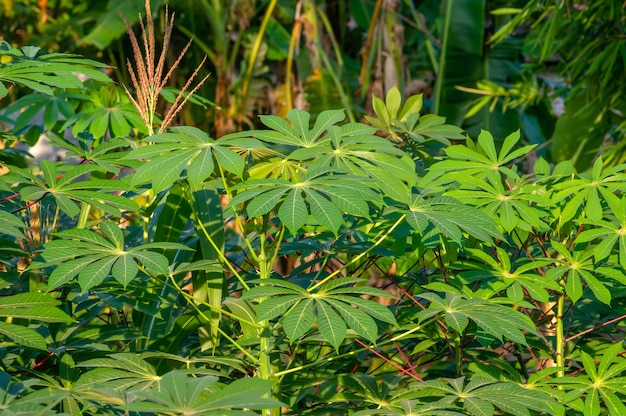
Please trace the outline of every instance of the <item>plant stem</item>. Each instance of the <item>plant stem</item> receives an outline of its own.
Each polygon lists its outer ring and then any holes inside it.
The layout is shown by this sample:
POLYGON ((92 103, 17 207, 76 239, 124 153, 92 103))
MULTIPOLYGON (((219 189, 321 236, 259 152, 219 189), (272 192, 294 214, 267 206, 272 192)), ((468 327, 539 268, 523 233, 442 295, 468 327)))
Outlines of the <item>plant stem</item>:
MULTIPOLYGON (((565 298, 565 293, 559 295, 557 302, 556 325, 556 366, 562 368, 557 371, 557 377, 564 377, 565 373, 564 368, 564 355, 565 345, 564 332, 563 317, 565 298)), ((559 391, 564 388, 559 384, 559 391)))
POLYGON ((439 114, 442 95, 443 83, 445 76, 446 67, 445 67, 448 42, 451 20, 452 0, 446 0, 445 13, 444 25, 442 29, 443 36, 442 37, 442 45, 439 60, 439 70, 437 77, 434 96, 433 97, 434 104, 433 109, 433 114, 439 114))
MULTIPOLYGON (((275 379, 273 380, 274 376, 271 361, 272 339, 272 329, 267 319, 259 322, 262 328, 260 338, 260 349, 258 373, 260 378, 272 381, 272 390, 269 395, 271 397, 278 387, 275 379)), ((270 278, 273 264, 274 256, 268 258, 267 253, 267 241, 264 229, 259 235, 260 241, 260 251, 258 256, 259 264, 259 276, 261 280, 270 278)), ((280 409, 263 409, 262 415, 267 416, 280 415, 280 409)), ((261 302, 265 299, 260 299, 261 302)))
POLYGON ((78 229, 84 229, 86 226, 87 221, 89 216, 89 212, 91 208, 91 204, 83 203, 81 207, 80 214, 76 227, 78 229))
POLYGON ((266 11, 260 27, 250 54, 248 65, 243 82, 243 86, 241 92, 241 100, 240 109, 244 109, 249 89, 250 82, 252 78, 255 65, 266 29, 273 12, 278 2, 277 0, 270 0, 270 3, 266 7, 266 11))

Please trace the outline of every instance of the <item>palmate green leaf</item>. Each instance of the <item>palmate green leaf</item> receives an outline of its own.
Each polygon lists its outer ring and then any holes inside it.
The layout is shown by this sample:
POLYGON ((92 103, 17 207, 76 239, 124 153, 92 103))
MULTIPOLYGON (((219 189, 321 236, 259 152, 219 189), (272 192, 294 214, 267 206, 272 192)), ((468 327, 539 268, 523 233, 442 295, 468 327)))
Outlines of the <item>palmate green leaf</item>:
POLYGON ((299 187, 297 187, 287 193, 278 211, 278 217, 293 234, 296 234, 306 222, 308 214, 308 211, 301 194, 299 187))
POLYGON ((19 345, 39 350, 46 351, 47 349, 47 345, 43 336, 34 330, 29 328, 0 321, 0 334, 18 344, 19 345))
POLYGON ((337 295, 333 295, 331 299, 337 299, 347 304, 351 304, 357 307, 371 317, 380 321, 393 325, 397 325, 396 318, 389 308, 375 301, 373 301, 354 296, 337 295))
POLYGON ((468 324, 467 319, 474 321, 478 327, 499 340, 506 338, 523 345, 528 345, 523 332, 536 334, 535 326, 529 317, 517 311, 502 305, 482 299, 463 299, 458 295, 447 294, 445 300, 433 293, 425 292, 418 296, 432 301, 429 308, 421 314, 420 321, 442 312, 447 323, 460 333, 464 331, 468 324))
POLYGON ((93 287, 98 285, 103 282, 106 277, 110 274, 113 264, 117 259, 116 255, 115 256, 107 257, 92 262, 81 269, 78 275, 78 281, 82 289, 86 291, 93 287))
POLYGON ((138 273, 138 266, 132 256, 127 254, 119 256, 112 266, 111 273, 116 280, 126 287, 138 273))
POLYGON ((88 180, 75 182, 71 181, 101 168, 96 165, 84 165, 72 166, 60 171, 57 165, 47 161, 42 161, 42 170, 44 181, 34 176, 12 168, 13 171, 28 179, 32 184, 21 189, 20 194, 23 200, 36 200, 50 196, 54 198, 60 209, 70 217, 75 217, 80 211, 76 203, 79 202, 93 205, 115 216, 121 216, 121 210, 138 211, 138 205, 133 200, 120 195, 114 195, 110 193, 129 191, 129 185, 120 179, 102 180, 88 180))
POLYGON ((71 323, 75 320, 57 308, 48 306, 32 306, 25 308, 4 308, 0 309, 0 317, 11 317, 19 319, 26 319, 52 323, 56 322, 65 323, 71 323))
POLYGON ((197 127, 172 127, 169 133, 161 133, 147 137, 143 141, 154 143, 147 146, 143 146, 131 151, 125 158, 136 160, 146 160, 137 170, 133 176, 133 184, 139 184, 151 181, 155 192, 160 192, 175 183, 181 176, 183 170, 187 167, 187 176, 189 181, 198 187, 213 174, 216 160, 227 171, 241 177, 245 167, 245 160, 238 152, 245 152, 249 149, 264 147, 260 141, 247 137, 230 136, 215 141, 197 127))
POLYGON ((257 319, 262 320, 269 320, 283 314, 297 302, 303 299, 301 295, 286 295, 282 296, 275 296, 261 302, 256 309, 257 319))
POLYGON ((343 220, 342 213, 369 218, 369 208, 368 201, 377 202, 381 199, 378 194, 356 177, 338 174, 328 175, 328 170, 318 173, 312 172, 304 176, 300 182, 292 183, 285 180, 251 180, 235 185, 232 189, 238 192, 228 205, 235 206, 249 201, 247 205, 247 213, 249 217, 258 217, 277 209, 278 216, 286 227, 293 233, 297 233, 306 223, 310 211, 321 226, 326 226, 336 233, 343 220), (333 206, 326 212, 323 208, 333 206))
POLYGON ((212 410, 237 408, 260 409, 284 406, 281 402, 264 397, 268 396, 272 386, 270 381, 257 378, 241 378, 229 384, 218 392, 212 393, 204 399, 202 404, 195 408, 199 415, 206 414, 212 410))
POLYGON ((366 313, 358 309, 352 307, 351 305, 335 299, 331 297, 327 297, 324 301, 332 306, 341 316, 348 326, 348 327, 352 329, 359 335, 372 343, 375 343, 378 335, 378 328, 374 320, 366 313))
POLYGON ((155 379, 157 375, 154 367, 144 360, 140 358, 135 354, 131 353, 117 353, 113 354, 109 354, 108 358, 97 358, 88 360, 76 365, 80 367, 95 368, 108 368, 121 370, 150 379, 155 379))
MULTIPOLYGON (((49 95, 53 95, 53 88, 81 88, 83 84, 78 75, 80 73, 98 81, 107 82, 112 81, 100 69, 107 66, 91 60, 81 58, 77 55, 55 53, 38 55, 40 48, 25 46, 21 51, 10 46, 6 41, 1 41, 0 46, 0 55, 7 55, 14 59, 0 65, 0 84, 7 83, 14 83, 25 86, 39 92, 49 95)), ((7 96, 7 89, 4 85, 0 94, 0 98, 7 96)))
POLYGON ((285 333, 291 342, 295 342, 299 338, 311 329, 313 326, 315 314, 314 303, 315 303, 313 299, 306 299, 297 304, 288 314, 283 317, 282 322, 285 333))
POLYGON ((407 212, 407 222, 417 231, 423 233, 428 224, 432 224, 440 232, 452 240, 460 243, 462 236, 461 229, 479 240, 490 241, 494 238, 504 239, 491 218, 479 210, 462 204, 453 198, 445 197, 422 198, 414 195, 414 200, 407 212))
POLYGON ((316 303, 316 314, 319 330, 322 336, 338 351, 340 346, 346 337, 347 330, 346 325, 339 315, 334 311, 330 305, 322 300, 318 300, 316 303))
POLYGON ((448 159, 435 164, 429 169, 436 175, 442 175, 446 172, 457 172, 464 175, 471 175, 479 178, 483 178, 491 172, 497 172, 508 177, 514 178, 518 176, 515 172, 505 166, 528 153, 535 145, 527 146, 511 151, 513 147, 519 139, 519 131, 507 136, 499 153, 497 152, 494 140, 491 134, 482 130, 478 140, 478 145, 475 150, 463 145, 459 145, 451 146, 445 149, 448 159))
POLYGON ((25 237, 20 229, 24 227, 24 224, 18 218, 11 214, 5 211, 0 211, 0 235, 3 234, 8 235, 13 237, 24 238, 25 237))
POLYGON ((31 307, 36 306, 55 306, 60 304, 61 302, 45 294, 38 292, 29 292, 27 293, 22 293, 14 295, 0 297, 0 309, 5 308, 31 307))
POLYGON ((156 248, 182 250, 191 250, 182 244, 163 242, 152 243, 123 250, 124 246, 123 235, 117 224, 104 222, 100 225, 101 231, 107 238, 103 237, 95 232, 83 229, 76 229, 59 232, 54 235, 60 239, 44 244, 44 249, 41 255, 45 262, 41 263, 33 263, 30 268, 41 268, 56 266, 48 280, 48 289, 52 290, 72 280, 77 276, 82 289, 86 291, 101 283, 112 273, 115 279, 124 285, 134 278, 138 272, 139 268, 137 264, 133 265, 129 262, 139 262, 148 273, 152 273, 156 275, 168 273, 169 260, 162 254, 146 250, 156 248))
POLYGON ((339 229, 344 222, 342 213, 335 205, 318 193, 305 189, 306 200, 309 204, 311 214, 315 220, 319 221, 319 224, 332 231, 336 235, 339 229))
POLYGON ((545 412, 549 409, 550 414, 559 415, 564 415, 564 410, 563 406, 548 395, 540 391, 527 389, 514 383, 494 383, 474 390, 476 396, 482 398, 503 411, 507 414, 525 416, 530 414, 529 410, 533 410, 537 412, 545 412))
POLYGON ((325 110, 318 114, 315 123, 313 127, 308 133, 307 139, 310 143, 314 142, 324 134, 324 132, 330 128, 330 126, 337 124, 345 119, 345 110, 325 110))

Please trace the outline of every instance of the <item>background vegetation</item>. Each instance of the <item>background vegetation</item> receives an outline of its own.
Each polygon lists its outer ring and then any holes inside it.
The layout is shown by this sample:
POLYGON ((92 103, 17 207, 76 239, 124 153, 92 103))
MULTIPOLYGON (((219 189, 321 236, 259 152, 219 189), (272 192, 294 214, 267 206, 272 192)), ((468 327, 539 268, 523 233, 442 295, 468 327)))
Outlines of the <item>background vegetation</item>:
POLYGON ((435 415, 626 414, 623 335, 626 252, 626 205, 624 193, 622 82, 624 59, 622 4, 616 1, 324 1, 232 0, 94 2, 7 0, 0 9, 0 122, 2 126, 0 160, 0 357, 0 415, 95 414, 344 414, 435 415), (44 134, 55 155, 36 161, 29 153, 44 134))

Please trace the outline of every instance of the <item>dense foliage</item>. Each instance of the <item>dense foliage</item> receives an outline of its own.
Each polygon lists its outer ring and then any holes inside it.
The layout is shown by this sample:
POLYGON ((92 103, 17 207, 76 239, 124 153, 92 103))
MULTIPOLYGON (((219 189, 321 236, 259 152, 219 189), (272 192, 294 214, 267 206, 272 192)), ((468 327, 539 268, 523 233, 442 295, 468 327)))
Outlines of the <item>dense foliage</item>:
MULTIPOLYGON (((532 156, 535 145, 523 145, 519 131, 496 137, 484 130, 471 138, 436 114, 425 114, 423 95, 404 96, 396 86, 371 97, 372 114, 359 123, 348 114, 355 109, 291 110, 285 114, 259 116, 258 128, 215 135, 196 126, 176 125, 173 120, 186 100, 203 103, 187 94, 203 84, 188 82, 180 93, 165 87, 172 74, 163 68, 152 21, 147 18, 135 39, 127 95, 104 74, 104 64, 72 54, 44 53, 38 48, 0 44, 0 98, 14 97, 12 89, 30 90, 2 109, 7 121, 0 167, 0 341, 0 415, 197 415, 278 414, 431 415, 626 415, 624 330, 626 282, 626 167, 595 157, 590 171, 578 171, 570 159, 556 164, 532 156), (42 130, 67 160, 33 162, 11 144, 35 142, 42 130)), ((168 43, 174 29, 169 23, 164 38, 168 43)))

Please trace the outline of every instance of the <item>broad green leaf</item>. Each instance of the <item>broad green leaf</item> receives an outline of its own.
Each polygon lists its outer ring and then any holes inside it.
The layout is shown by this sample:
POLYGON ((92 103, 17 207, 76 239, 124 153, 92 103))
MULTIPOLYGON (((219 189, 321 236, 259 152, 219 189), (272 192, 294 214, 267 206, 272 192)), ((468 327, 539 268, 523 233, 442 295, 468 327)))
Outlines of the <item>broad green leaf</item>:
POLYGON ((302 228, 306 221, 308 214, 307 208, 302 197, 300 189, 296 187, 287 194, 278 211, 278 215, 280 219, 291 232, 295 234, 302 228))
POLYGON ((316 192, 311 192, 305 188, 306 201, 309 203, 311 214, 319 223, 322 226, 330 230, 336 235, 343 222, 343 215, 335 205, 321 195, 316 192))
MULTIPOLYGON (((276 116, 258 116, 263 124, 272 129, 283 134, 286 140, 284 141, 287 143, 297 145, 303 145, 302 139, 299 138, 297 134, 287 121, 280 117, 276 116)), ((308 131, 308 125, 307 128, 308 131)))
POLYGON ((129 283, 135 278, 137 274, 139 269, 137 264, 130 254, 125 254, 119 256, 113 265, 111 271, 111 273, 115 279, 119 282, 126 288, 129 283))
POLYGON ((329 297, 323 300, 332 306, 341 316, 347 324, 349 328, 353 329, 357 334, 366 339, 372 343, 375 343, 378 335, 378 329, 374 320, 366 313, 347 304, 329 297))
POLYGON ((402 99, 400 92, 397 86, 393 86, 387 93, 385 100, 385 105, 390 118, 393 119, 399 118, 398 116, 398 112, 400 108, 402 99))
POLYGON ((479 416, 492 416, 494 413, 494 407, 489 403, 479 398, 473 397, 466 397, 464 400, 465 407, 472 415, 479 416))
POLYGON ((124 238, 122 230, 120 229, 118 225, 112 222, 107 222, 100 223, 100 229, 111 242, 119 249, 123 249, 124 245, 124 238))
POLYGON ((167 275, 168 271, 169 263, 166 257, 161 254, 153 252, 147 251, 142 252, 134 251, 131 255, 140 262, 149 272, 158 274, 167 275))
POLYGON ((106 277, 110 274, 113 263, 116 261, 117 257, 106 257, 91 263, 80 270, 78 277, 78 281, 83 291, 86 291, 103 282, 106 277))
POLYGON ((247 207, 248 215, 251 217, 258 217, 268 213, 275 208, 278 202, 289 189, 282 187, 277 189, 271 189, 261 194, 249 202, 247 207))
POLYGON ((316 314, 319 330, 322 336, 338 351, 339 348, 346 336, 347 329, 345 323, 333 309, 330 305, 325 302, 320 300, 321 301, 316 302, 316 314))
POLYGON ((301 139, 302 144, 306 146, 310 145, 312 141, 308 136, 309 129, 310 115, 307 111, 296 109, 291 109, 287 115, 287 118, 293 123, 294 129, 296 133, 301 139))
POLYGON ((25 227, 23 223, 19 219, 13 215, 5 211, 0 211, 0 235, 5 234, 13 237, 24 238, 25 237, 20 229, 25 227))
POLYGON ((306 299, 301 302, 282 319, 283 327, 287 336, 292 343, 294 342, 313 327, 315 312, 313 306, 314 301, 311 299, 306 299))
POLYGON ((332 299, 337 299, 349 304, 353 304, 368 315, 380 321, 388 323, 392 325, 397 325, 396 318, 389 308, 375 301, 373 301, 354 296, 337 295, 333 295, 332 299))
POLYGON ((242 178, 245 167, 245 161, 241 156, 230 149, 224 146, 214 146, 213 151, 215 152, 215 156, 220 166, 221 166, 227 171, 235 174, 242 178))
POLYGON ((212 394, 201 404, 195 407, 199 414, 210 414, 210 410, 229 409, 236 408, 259 409, 281 407, 282 403, 269 398, 272 386, 270 381, 257 378, 242 378, 236 380, 217 392, 212 394))
POLYGON ((200 152, 189 165, 187 169, 187 175, 189 182, 193 184, 197 187, 200 187, 201 183, 212 174, 215 166, 213 159, 213 155, 209 149, 207 149, 200 152))
POLYGON ((6 337, 19 345, 44 351, 47 351, 47 345, 44 337, 34 330, 23 326, 10 324, 0 321, 0 333, 6 337))
POLYGON ((260 303, 257 308, 256 313, 258 320, 269 320, 283 314, 298 301, 302 300, 302 297, 298 295, 286 295, 284 296, 275 296, 265 300, 260 303))
POLYGON ((322 136, 324 132, 331 126, 344 120, 345 118, 345 110, 325 110, 318 114, 314 126, 309 133, 308 141, 312 143, 322 136))
POLYGON ((578 273, 572 270, 568 275, 565 287, 565 291, 567 295, 571 298, 572 302, 577 302, 581 298, 583 294, 583 290, 578 273))
POLYGON ((101 258, 100 255, 82 257, 75 260, 69 261, 59 265, 53 270, 48 279, 48 286, 49 290, 55 289, 71 280, 81 272, 85 267, 101 258))
POLYGON ((0 308, 15 308, 22 307, 45 306, 43 305, 54 306, 59 305, 61 302, 49 296, 39 292, 29 292, 27 293, 21 293, 14 295, 0 297, 0 308))
POLYGON ((11 317, 21 319, 37 320, 43 322, 50 322, 71 323, 75 320, 57 308, 48 306, 30 306, 32 307, 20 308, 4 308, 0 309, 0 317, 11 317))

